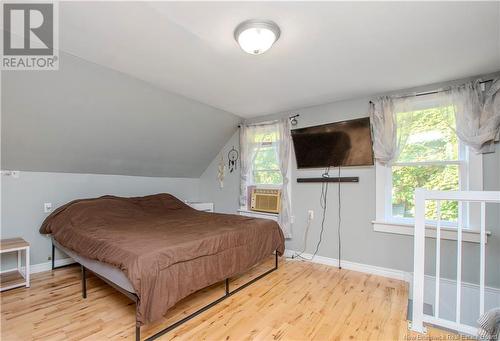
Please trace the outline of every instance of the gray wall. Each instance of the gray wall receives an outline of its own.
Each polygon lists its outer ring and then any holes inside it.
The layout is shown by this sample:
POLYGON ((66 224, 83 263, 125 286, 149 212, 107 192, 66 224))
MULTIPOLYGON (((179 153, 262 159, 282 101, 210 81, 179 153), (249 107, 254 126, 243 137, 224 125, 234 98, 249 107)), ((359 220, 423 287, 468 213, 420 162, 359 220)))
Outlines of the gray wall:
MULTIPOLYGON (((50 239, 39 234, 38 230, 42 222, 48 214, 44 213, 43 208, 44 203, 51 202, 55 208, 72 200, 80 198, 90 198, 108 194, 122 196, 139 196, 163 192, 168 192, 183 200, 198 201, 199 179, 125 176, 119 175, 102 175, 59 173, 31 172, 21 172, 19 178, 14 178, 10 176, 2 176, 1 189, 1 199, 2 205, 0 238, 21 237, 31 243, 31 264, 46 263, 51 252, 50 239)), ((15 259, 11 256, 2 257, 2 269, 11 268, 15 259)))
POLYGON ((200 177, 203 171, 234 132, 240 118, 232 114, 160 89, 130 76, 61 52, 61 62, 59 71, 2 71, 2 169, 80 173, 137 175, 141 176, 200 177))
POLYGON ((227 168, 228 162, 228 153, 233 147, 239 151, 239 132, 236 132, 226 144, 221 151, 204 172, 200 179, 200 200, 205 201, 214 202, 214 207, 217 212, 228 213, 235 213, 239 206, 239 182, 240 178, 239 159, 237 163, 238 165, 236 170, 231 174, 227 168), (220 187, 218 179, 217 180, 218 168, 221 153, 222 155, 226 166, 226 170, 223 189, 220 187))
MULTIPOLYGON (((413 237, 409 236, 375 232, 371 223, 375 218, 375 167, 350 167, 341 170, 341 176, 359 176, 361 182, 351 184, 341 184, 342 229, 342 258, 349 261, 412 272, 413 268, 413 237)), ((311 227, 306 252, 313 253, 320 233, 321 209, 319 204, 321 188, 321 184, 300 184, 296 182, 296 177, 318 177, 323 170, 297 170, 294 156, 291 179, 292 187, 292 213, 295 219, 292 229, 293 237, 286 242, 286 248, 297 250, 302 249, 304 232, 307 222, 307 211, 311 209, 315 211, 315 218, 311 227)), ((294 110, 289 112, 269 115, 251 120, 255 122, 262 121, 295 113, 300 113, 298 128, 349 119, 368 116, 368 102, 371 98, 360 98, 294 110)), ((488 240, 487 251, 488 270, 487 275, 487 285, 500 287, 500 267, 497 262, 500 257, 500 211, 497 206, 488 208, 488 227, 492 233, 488 240)), ((328 196, 328 207, 323 242, 319 250, 319 255, 338 259, 337 234, 338 210, 337 185, 332 183, 328 196)), ((483 156, 484 190, 500 190, 500 148, 497 144, 496 153, 483 156)), ((478 252, 478 244, 468 244, 464 249, 463 280, 470 282, 477 282, 479 265, 478 252)), ((456 250, 454 242, 443 242, 443 276, 454 279, 456 268, 456 250)), ((428 274, 434 275, 434 240, 427 239, 426 267, 428 274)), ((234 212, 234 205, 227 205, 228 199, 221 200, 212 187, 213 193, 203 193, 206 198, 212 197, 218 210, 234 212)), ((422 91, 442 86, 442 84, 418 88, 422 91)), ((223 189, 237 197, 237 189, 223 189)), ((202 178, 200 187, 205 186, 206 179, 202 178)), ((337 174, 337 169, 333 169, 331 174, 337 174)), ((214 172, 206 169, 205 173, 214 172)))
MULTIPOLYGON (((1 177, 1 238, 21 236, 32 244, 31 263, 36 264, 46 262, 50 253, 49 240, 38 233, 38 229, 45 216, 42 203, 51 202, 54 208, 76 198, 93 197, 108 194, 131 196, 168 192, 188 200, 198 200, 199 178, 218 152, 235 131, 240 118, 232 114, 160 89, 130 76, 61 52, 61 62, 59 71, 2 71, 1 140, 1 169, 21 170, 21 177, 17 179, 5 176, 1 177)), ((11 266, 12 257, 3 257, 2 268, 11 266)))

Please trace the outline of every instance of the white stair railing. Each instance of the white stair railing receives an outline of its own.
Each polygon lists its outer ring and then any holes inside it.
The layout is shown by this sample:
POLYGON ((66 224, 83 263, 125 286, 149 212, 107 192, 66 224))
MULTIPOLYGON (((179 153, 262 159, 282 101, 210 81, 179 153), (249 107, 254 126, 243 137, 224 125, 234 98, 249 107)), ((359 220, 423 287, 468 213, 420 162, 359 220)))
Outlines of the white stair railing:
POLYGON ((424 334, 425 330, 423 323, 428 323, 445 328, 472 335, 477 335, 477 328, 461 322, 462 276, 462 237, 463 227, 462 202, 477 202, 481 204, 480 242, 479 307, 480 316, 484 313, 485 272, 486 216, 486 203, 500 203, 500 191, 431 191, 418 188, 415 192, 415 216, 414 249, 413 294, 413 305, 411 329, 424 334), (441 240, 441 201, 457 201, 459 209, 457 228, 457 267, 456 290, 456 304, 455 321, 445 319, 440 317, 440 268, 441 240), (425 201, 436 201, 437 220, 436 227, 436 272, 434 316, 424 314, 424 286, 425 274, 424 270, 425 256, 425 201))

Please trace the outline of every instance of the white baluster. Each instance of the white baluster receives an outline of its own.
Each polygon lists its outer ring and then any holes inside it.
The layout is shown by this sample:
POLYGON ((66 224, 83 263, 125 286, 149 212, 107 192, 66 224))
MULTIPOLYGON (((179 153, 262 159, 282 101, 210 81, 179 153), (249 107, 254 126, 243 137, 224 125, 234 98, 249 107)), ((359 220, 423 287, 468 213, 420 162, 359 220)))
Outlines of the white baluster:
POLYGON ((425 331, 423 324, 424 273, 425 247, 425 197, 423 189, 415 189, 415 219, 414 242, 414 256, 413 301, 412 324, 412 330, 421 333, 425 331))
POLYGON ((460 325, 461 319, 461 284, 462 262, 462 216, 463 218, 462 211, 462 204, 459 200, 458 205, 458 222, 457 231, 457 277, 456 308, 456 323, 460 325))
POLYGON ((436 276, 435 291, 435 317, 439 319, 439 311, 440 305, 439 307, 440 297, 440 266, 441 244, 441 201, 437 199, 436 204, 437 216, 436 239, 436 273, 435 278, 436 276))

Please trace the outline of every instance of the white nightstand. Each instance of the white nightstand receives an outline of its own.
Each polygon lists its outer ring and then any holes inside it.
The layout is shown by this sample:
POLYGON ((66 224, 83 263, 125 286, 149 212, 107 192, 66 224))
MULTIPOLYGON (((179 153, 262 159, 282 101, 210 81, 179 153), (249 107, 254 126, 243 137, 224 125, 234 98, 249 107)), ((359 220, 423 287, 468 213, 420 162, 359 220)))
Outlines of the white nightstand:
POLYGON ((2 291, 22 286, 30 287, 30 244, 21 238, 13 238, 11 239, 4 239, 0 240, 0 253, 2 254, 12 252, 17 252, 17 269, 5 272, 0 274, 0 291, 2 291), (24 251, 25 259, 25 272, 22 271, 21 264, 22 251, 24 251))
POLYGON ((239 209, 237 211, 239 215, 257 218, 268 219, 276 221, 278 221, 278 214, 272 213, 261 212, 253 211, 245 209, 239 209))
POLYGON ((214 212, 214 205, 213 203, 205 202, 187 202, 185 203, 197 210, 207 212, 214 212))

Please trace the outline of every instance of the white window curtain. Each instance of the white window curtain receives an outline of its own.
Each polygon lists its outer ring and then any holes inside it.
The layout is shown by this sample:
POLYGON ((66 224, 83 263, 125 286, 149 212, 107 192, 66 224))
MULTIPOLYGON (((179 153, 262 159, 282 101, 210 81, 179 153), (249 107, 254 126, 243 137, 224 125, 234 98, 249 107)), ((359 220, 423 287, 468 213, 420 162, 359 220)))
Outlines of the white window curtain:
MULTIPOLYGON (((477 153, 486 153, 494 151, 494 142, 498 142, 500 137, 500 79, 496 78, 485 91, 481 90, 483 86, 481 80, 476 80, 441 91, 431 96, 434 103, 444 107, 448 106, 454 112, 456 124, 454 128, 459 139, 477 153)), ((393 97, 386 96, 380 97, 370 102, 369 113, 371 120, 373 139, 373 148, 375 159, 383 165, 389 165, 396 160, 404 146, 408 137, 402 128, 398 130, 396 114, 403 112, 408 114, 414 110, 418 110, 419 102, 424 102, 423 96, 411 96, 393 97)))
POLYGON ((394 98, 387 96, 383 96, 371 101, 369 105, 369 115, 371 120, 374 158, 380 163, 384 165, 389 165, 396 160, 406 141, 408 136, 404 136, 401 132, 398 134, 396 115, 399 112, 404 112, 408 111, 409 100, 406 98, 394 98))
POLYGON ((249 131, 250 127, 242 124, 240 127, 240 201, 240 208, 246 208, 247 204, 247 188, 250 178, 250 174, 252 161, 254 157, 252 149, 249 143, 247 143, 248 139, 249 131))
POLYGON ((273 122, 262 124, 242 124, 240 127, 240 151, 241 157, 240 161, 241 165, 240 172, 240 207, 245 208, 247 207, 247 187, 252 184, 252 180, 253 164, 258 151, 265 139, 267 135, 274 133, 278 129, 276 124, 273 120, 273 122))
POLYGON ((281 207, 278 219, 279 224, 284 234, 285 238, 291 238, 291 203, 289 189, 289 180, 290 176, 289 171, 289 165, 291 145, 290 122, 288 118, 283 118, 277 123, 278 129, 278 154, 281 174, 283 181, 281 195, 281 207))
POLYGON ((289 185, 289 163, 291 146, 290 127, 288 117, 277 121, 253 125, 242 124, 240 128, 240 152, 241 156, 240 179, 240 206, 246 209, 248 200, 248 191, 247 187, 252 184, 252 167, 255 157, 258 152, 259 148, 264 141, 266 135, 271 134, 277 134, 277 147, 276 152, 280 170, 283 180, 281 191, 281 204, 280 213, 278 217, 278 222, 286 238, 291 238, 291 228, 290 223, 291 215, 289 185))
POLYGON ((495 78, 487 88, 483 91, 483 85, 480 79, 469 82, 463 85, 452 87, 451 90, 443 92, 443 96, 447 96, 454 109, 456 124, 456 132, 459 139, 477 153, 488 153, 494 151, 494 142, 498 142, 500 138, 500 78, 495 78))

